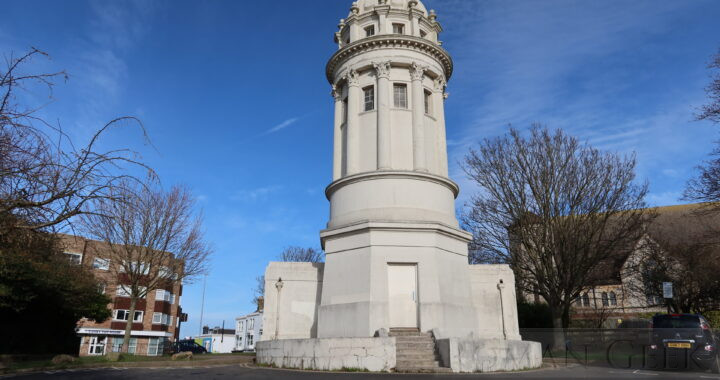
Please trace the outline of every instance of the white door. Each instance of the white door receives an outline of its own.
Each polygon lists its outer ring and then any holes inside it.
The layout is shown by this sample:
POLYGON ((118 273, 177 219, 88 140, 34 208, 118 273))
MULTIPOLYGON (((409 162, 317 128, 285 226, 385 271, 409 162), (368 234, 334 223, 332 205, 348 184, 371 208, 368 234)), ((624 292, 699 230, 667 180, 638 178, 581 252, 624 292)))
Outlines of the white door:
POLYGON ((388 280, 389 302, 390 326, 392 328, 400 327, 407 328, 418 328, 417 305, 417 265, 388 265, 388 266, 388 280))

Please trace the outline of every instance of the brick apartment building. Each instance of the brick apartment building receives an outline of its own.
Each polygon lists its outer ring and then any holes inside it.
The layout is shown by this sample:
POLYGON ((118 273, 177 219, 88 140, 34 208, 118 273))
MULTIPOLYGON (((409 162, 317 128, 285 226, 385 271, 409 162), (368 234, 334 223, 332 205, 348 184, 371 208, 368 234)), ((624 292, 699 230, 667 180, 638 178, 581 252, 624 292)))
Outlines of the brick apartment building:
MULTIPOLYGON (((64 252, 72 262, 89 267, 100 282, 104 293, 113 300, 108 306, 112 313, 110 318, 102 323, 83 319, 78 321, 77 332, 81 339, 79 352, 80 356, 102 355, 120 351, 129 314, 130 300, 123 286, 123 276, 110 269, 114 265, 121 265, 108 259, 108 248, 105 243, 69 235, 62 235, 64 252)), ((138 300, 136 307, 128 350, 130 354, 155 356, 167 353, 171 343, 178 339, 180 325, 187 317, 182 312, 180 305, 180 298, 182 294, 182 281, 169 281, 163 288, 149 293, 144 299, 138 300)))

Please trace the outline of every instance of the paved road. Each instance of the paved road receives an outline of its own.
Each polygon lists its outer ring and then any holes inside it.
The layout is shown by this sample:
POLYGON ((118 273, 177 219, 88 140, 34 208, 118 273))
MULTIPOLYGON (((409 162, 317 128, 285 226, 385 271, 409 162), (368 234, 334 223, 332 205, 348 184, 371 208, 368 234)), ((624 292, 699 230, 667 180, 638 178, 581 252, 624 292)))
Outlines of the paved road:
POLYGON ((238 365, 185 368, 157 368, 153 369, 143 368, 88 369, 49 371, 44 373, 4 377, 0 376, 0 379, 10 378, 14 380, 31 380, 38 379, 59 380, 120 379, 125 380, 142 379, 163 380, 230 379, 253 380, 281 379, 298 380, 327 380, 332 379, 355 380, 432 379, 446 380, 485 379, 645 379, 657 380, 666 379, 720 379, 720 375, 695 372, 658 372, 614 369, 593 367, 552 368, 533 371, 499 374, 468 374, 460 375, 406 374, 328 373, 257 368, 238 365))

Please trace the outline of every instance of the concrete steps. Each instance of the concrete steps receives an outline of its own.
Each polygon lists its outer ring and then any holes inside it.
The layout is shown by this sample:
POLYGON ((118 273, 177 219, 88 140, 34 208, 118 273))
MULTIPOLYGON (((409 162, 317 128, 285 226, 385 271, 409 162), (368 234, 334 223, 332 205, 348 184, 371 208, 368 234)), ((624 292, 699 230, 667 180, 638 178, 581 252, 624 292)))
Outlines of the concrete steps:
POLYGON ((436 351, 435 342, 431 333, 423 333, 416 329, 391 329, 389 335, 396 338, 396 372, 419 373, 424 373, 451 372, 450 368, 441 367, 440 358, 436 351))

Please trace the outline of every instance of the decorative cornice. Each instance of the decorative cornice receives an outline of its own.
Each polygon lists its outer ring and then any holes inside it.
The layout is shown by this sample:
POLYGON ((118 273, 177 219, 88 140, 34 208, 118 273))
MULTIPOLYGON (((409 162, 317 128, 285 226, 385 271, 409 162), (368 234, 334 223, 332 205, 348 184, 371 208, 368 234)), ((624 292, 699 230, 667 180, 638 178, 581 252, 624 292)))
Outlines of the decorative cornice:
POLYGON ((325 193, 328 200, 330 200, 331 195, 338 189, 353 183, 364 181, 388 178, 397 178, 424 181, 436 183, 446 187, 451 190, 456 199, 459 193, 459 186, 449 178, 425 172, 393 170, 375 171, 360 173, 338 179, 327 186, 325 193))
POLYGON ((380 78, 390 78, 391 61, 384 61, 382 62, 373 62, 373 65, 376 71, 377 77, 380 78))
POLYGON ((345 74, 345 78, 348 84, 348 86, 359 86, 359 73, 354 69, 350 69, 346 75, 345 74))
POLYGON ((418 62, 413 62, 410 68, 411 79, 414 81, 422 81, 425 73, 428 69, 428 67, 427 66, 423 66, 417 63, 418 62))
POLYGON ((334 54, 330 59, 326 67, 326 76, 329 82, 333 83, 335 71, 341 64, 351 58, 363 53, 374 50, 390 48, 414 50, 429 55, 441 63, 444 69, 446 80, 449 80, 452 75, 453 69, 453 62, 448 52, 433 42, 423 38, 406 35, 379 35, 362 39, 345 46, 334 54))

